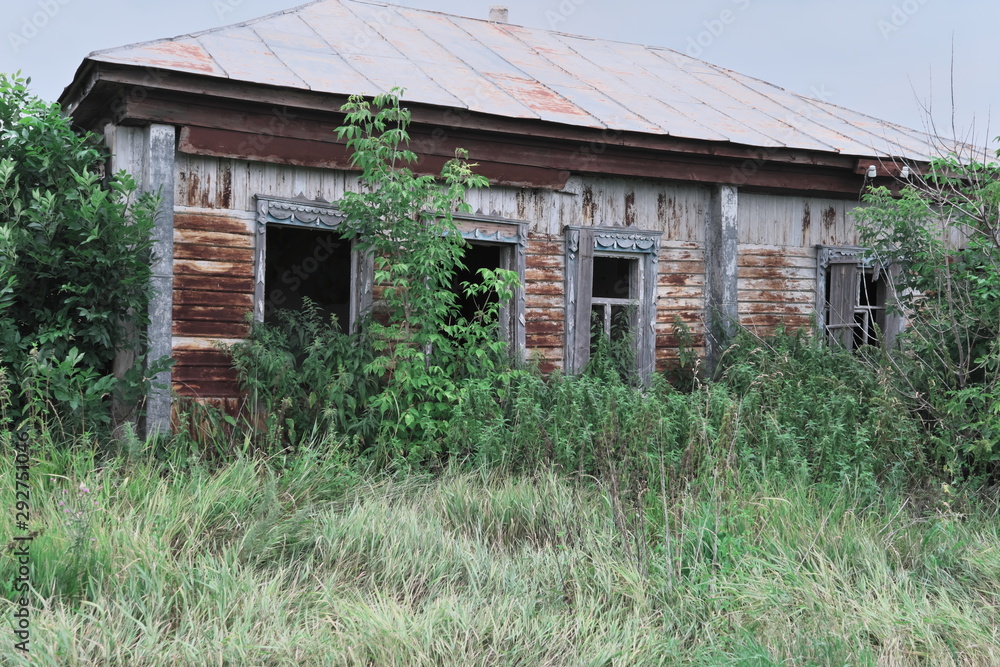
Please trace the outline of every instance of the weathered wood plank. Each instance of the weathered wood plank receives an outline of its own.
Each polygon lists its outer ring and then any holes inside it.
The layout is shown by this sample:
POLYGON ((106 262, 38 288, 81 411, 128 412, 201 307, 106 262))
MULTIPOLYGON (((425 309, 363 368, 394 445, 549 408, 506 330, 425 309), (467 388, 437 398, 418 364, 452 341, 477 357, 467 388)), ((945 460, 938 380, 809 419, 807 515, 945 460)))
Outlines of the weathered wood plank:
POLYGON ((658 277, 657 284, 657 288, 669 288, 683 286, 704 286, 705 282, 705 278, 704 274, 679 273, 673 273, 665 274, 661 273, 658 277))
POLYGON ((563 321, 565 316, 564 309, 560 307, 553 308, 543 307, 532 307, 528 306, 526 314, 526 321, 563 321))
POLYGON ((788 257, 807 257, 815 260, 816 252, 815 247, 806 247, 791 245, 769 245, 747 244, 739 244, 738 249, 739 255, 752 256, 773 256, 785 258, 788 257))
POLYGON ((247 293, 231 292, 221 292, 194 290, 183 289, 174 291, 174 305, 195 306, 225 306, 238 308, 248 312, 252 310, 253 303, 252 295, 247 293))
POLYGON ((767 278, 739 278, 739 290, 755 290, 792 291, 813 291, 815 284, 815 280, 803 279, 792 279, 792 280, 780 278, 775 279, 767 278))
POLYGON ((527 285, 536 284, 542 282, 560 282, 564 280, 564 271, 562 267, 556 268, 536 268, 529 263, 525 276, 527 285))
POLYGON ((252 248, 202 245, 184 243, 174 245, 174 258, 207 261, 228 261, 252 264, 254 255, 252 248))
POLYGON ((254 249, 254 237, 247 234, 238 234, 223 232, 174 228, 174 239, 175 245, 182 244, 195 244, 219 247, 254 249))
POLYGON ((561 255, 531 254, 527 256, 529 266, 533 268, 540 269, 546 268, 564 270, 565 268, 565 258, 561 255))
POLYGON ((174 321, 173 326, 173 335, 212 338, 246 338, 249 333, 249 325, 245 323, 231 322, 218 322, 208 321, 187 320, 183 321, 174 321))
POLYGON ((537 296, 544 295, 555 296, 559 296, 563 295, 565 288, 565 284, 561 281, 529 281, 526 281, 526 291, 531 294, 537 296))
POLYGON ((531 319, 526 324, 525 330, 527 337, 549 335, 555 335, 561 338, 564 334, 564 322, 561 320, 541 320, 531 319))
POLYGON ((811 318, 803 316, 763 314, 756 315, 744 315, 740 317, 740 324, 749 327, 775 327, 783 324, 786 328, 801 327, 809 327, 811 324, 811 318))
POLYGON ((241 235, 254 235, 255 231, 250 222, 230 216, 184 213, 176 213, 175 218, 175 229, 212 232, 241 235))
POLYGON ((253 282, 251 277, 242 277, 238 278, 219 275, 175 275, 174 280, 175 292, 182 290, 199 290, 233 292, 247 294, 253 294, 253 282))
POLYGON ((526 333, 526 344, 529 349, 536 348, 561 348, 565 342, 565 337, 561 334, 538 334, 526 333))
POLYGON ((182 383, 193 382, 199 383, 204 382, 218 382, 237 383, 237 372, 231 366, 204 366, 184 365, 178 364, 173 367, 173 373, 174 381, 182 383))
POLYGON ((212 397, 219 398, 239 398, 241 393, 237 382, 206 381, 187 381, 185 382, 176 382, 172 385, 174 390, 178 395, 187 397, 198 398, 212 397))
POLYGON ((184 305, 175 305, 173 311, 174 319, 187 321, 200 320, 224 322, 242 322, 247 320, 249 310, 237 307, 204 306, 184 305))
POLYGON ((174 263, 175 275, 202 276, 223 276, 235 278, 253 278, 253 265, 249 263, 194 260, 179 260, 174 263))
POLYGON ((740 290, 739 295, 740 302, 768 302, 803 303, 814 304, 816 297, 814 291, 804 291, 782 290, 775 291, 761 290, 740 290))
POLYGON ((793 280, 815 280, 815 267, 806 268, 775 266, 741 266, 738 270, 738 278, 743 279, 770 279, 793 280))
POLYGON ((175 368, 182 366, 203 366, 232 368, 232 357, 227 353, 219 349, 179 350, 175 348, 172 355, 176 362, 175 368))
POLYGON ((739 309, 740 314, 791 314, 809 316, 815 312, 815 308, 813 304, 807 303, 790 303, 784 300, 772 302, 741 302, 739 309))

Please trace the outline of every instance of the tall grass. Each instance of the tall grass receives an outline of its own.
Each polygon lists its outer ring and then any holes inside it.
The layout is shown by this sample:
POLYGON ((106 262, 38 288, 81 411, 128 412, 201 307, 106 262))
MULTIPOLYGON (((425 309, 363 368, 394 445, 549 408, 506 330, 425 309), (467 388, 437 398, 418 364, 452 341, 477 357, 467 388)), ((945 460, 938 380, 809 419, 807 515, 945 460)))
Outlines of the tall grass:
MULTIPOLYGON (((56 441, 55 431, 35 428, 32 528, 40 533, 31 546, 34 664, 69 665, 412 665, 576 665, 715 664, 1000 665, 1000 540, 996 505, 984 491, 943 483, 923 456, 920 430, 877 375, 852 359, 795 336, 764 342, 743 338, 728 352, 719 381, 681 392, 664 383, 637 390, 614 367, 597 363, 581 378, 544 378, 527 370, 498 378, 472 378, 463 384, 440 456, 422 466, 406 457, 382 466, 352 435, 330 427, 307 428, 295 449, 264 449, 233 420, 201 420, 197 438, 189 430, 168 441, 144 442, 127 432, 116 444, 79 435, 74 442, 56 441)), ((5 551, 0 560, 4 613, 12 613, 14 560, 5 551)), ((28 664, 9 642, 0 644, 3 664, 28 664)), ((0 460, 0 479, 14 480, 13 456, 0 460)), ((0 485, 0 500, 13 507, 15 485, 0 485)))
MULTIPOLYGON (((817 491, 815 486, 757 484, 734 491, 661 495, 642 512, 642 554, 615 521, 610 486, 580 483, 550 470, 511 475, 496 472, 448 470, 439 475, 362 475, 349 482, 311 456, 284 462, 243 458, 216 469, 178 470, 147 456, 109 460, 95 467, 74 456, 39 464, 40 486, 52 500, 88 489, 87 540, 81 543, 55 502, 37 508, 44 532, 32 546, 35 615, 32 642, 33 664, 68 665, 233 665, 757 664, 988 665, 1000 663, 1000 539, 995 509, 971 505, 960 515, 939 499, 920 507, 899 494, 872 506, 851 482, 817 491), (82 558, 85 571, 70 565, 82 558)), ((7 641, 0 645, 4 664, 28 664, 7 641)), ((5 557, 1 575, 9 582, 12 569, 5 557)), ((4 479, 13 472, 2 462, 4 479)))

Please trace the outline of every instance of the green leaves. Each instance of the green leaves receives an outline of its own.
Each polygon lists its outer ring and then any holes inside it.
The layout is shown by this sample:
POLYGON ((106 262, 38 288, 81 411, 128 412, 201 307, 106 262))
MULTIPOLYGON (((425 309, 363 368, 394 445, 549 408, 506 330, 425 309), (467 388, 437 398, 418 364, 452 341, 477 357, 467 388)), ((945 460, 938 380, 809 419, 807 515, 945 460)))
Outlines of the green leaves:
MULTIPOLYGON (((48 104, 30 95, 23 80, 0 75, 0 250, 0 362, 6 365, 15 383, 21 383, 31 349, 38 349, 38 360, 70 359, 70 349, 75 350, 74 373, 57 364, 45 383, 35 384, 36 390, 46 393, 15 398, 14 413, 19 416, 28 406, 73 416, 89 400, 89 410, 110 409, 106 388, 114 382, 109 370, 119 348, 130 348, 139 353, 136 364, 143 364, 141 335, 132 332, 144 330, 149 272, 149 234, 156 202, 148 196, 128 204, 136 188, 134 181, 123 174, 111 176, 106 189, 101 181, 104 159, 98 135, 77 135, 57 105, 48 104), (79 399, 82 381, 93 383, 88 400, 79 399)), ((134 387, 125 386, 142 378, 126 372, 128 380, 115 390, 135 395, 134 387)))
POLYGON ((936 457, 955 470, 966 464, 983 473, 1000 462, 1000 454, 990 445, 1000 434, 992 408, 1000 394, 1000 373, 995 365, 996 342, 1000 335, 1000 164, 970 162, 952 154, 933 161, 927 174, 904 187, 897 198, 884 188, 872 189, 863 196, 866 206, 855 210, 862 239, 880 262, 900 267, 894 281, 896 309, 906 315, 908 328, 901 338, 902 349, 894 352, 895 382, 912 407, 929 425, 930 437, 937 443, 936 457))

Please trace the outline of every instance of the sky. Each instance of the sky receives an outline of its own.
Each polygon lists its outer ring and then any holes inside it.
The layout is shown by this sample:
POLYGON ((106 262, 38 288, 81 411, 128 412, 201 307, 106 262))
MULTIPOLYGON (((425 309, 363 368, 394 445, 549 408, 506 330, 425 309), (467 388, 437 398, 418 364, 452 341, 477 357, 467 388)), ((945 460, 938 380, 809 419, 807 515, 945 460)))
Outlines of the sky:
MULTIPOLYGON (((776 85, 899 124, 996 148, 1000 127, 1000 54, 996 47, 1000 2, 985 0, 682 0, 396 0, 394 4, 486 19, 491 5, 503 4, 509 8, 509 23, 569 33, 671 48, 776 85)), ((244 21, 296 6, 296 0, 4 0, 5 11, 0 19, 0 72, 20 71, 31 78, 33 93, 54 102, 87 54, 93 51, 147 40, 174 36, 244 21)))

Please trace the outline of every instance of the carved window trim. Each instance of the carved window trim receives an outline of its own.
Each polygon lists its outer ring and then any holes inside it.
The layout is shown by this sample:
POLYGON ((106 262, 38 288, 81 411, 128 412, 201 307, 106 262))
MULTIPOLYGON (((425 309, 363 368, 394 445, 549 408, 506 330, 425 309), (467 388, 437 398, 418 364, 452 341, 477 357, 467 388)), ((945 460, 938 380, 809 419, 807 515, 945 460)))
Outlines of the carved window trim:
MULTIPOLYGON (((518 274, 519 284, 510 303, 502 305, 500 311, 501 327, 507 340, 523 353, 525 346, 525 318, 526 296, 525 290, 527 222, 483 215, 455 214, 453 218, 463 238, 471 244, 497 245, 503 248, 501 268, 514 271, 518 274)), ((334 203, 257 195, 256 241, 254 259, 254 320, 263 322, 266 291, 264 281, 266 262, 266 230, 270 224, 320 230, 336 231, 346 218, 334 203)), ((356 331, 359 319, 372 308, 374 264, 371 255, 359 251, 356 241, 352 241, 351 260, 352 293, 350 311, 350 331, 356 331)))
POLYGON ((579 373, 590 359, 590 323, 593 282, 593 257, 600 256, 639 259, 639 268, 637 272, 635 341, 638 372, 642 381, 648 383, 655 368, 655 332, 658 262, 662 232, 613 227, 565 226, 566 258, 565 369, 570 373, 579 373))
MULTIPOLYGON (((257 210, 254 261, 254 320, 262 323, 264 319, 266 291, 264 282, 266 263, 266 231, 269 226, 276 225, 335 232, 346 218, 333 203, 300 199, 288 199, 256 194, 257 210)), ((370 254, 360 252, 355 241, 351 242, 351 295, 349 331, 355 332, 362 317, 371 308, 374 267, 370 254)))

